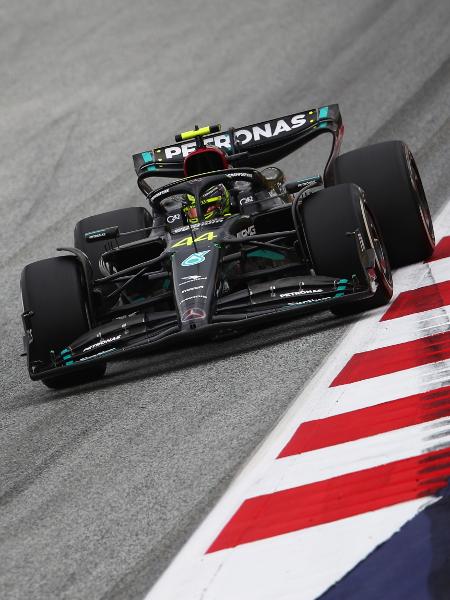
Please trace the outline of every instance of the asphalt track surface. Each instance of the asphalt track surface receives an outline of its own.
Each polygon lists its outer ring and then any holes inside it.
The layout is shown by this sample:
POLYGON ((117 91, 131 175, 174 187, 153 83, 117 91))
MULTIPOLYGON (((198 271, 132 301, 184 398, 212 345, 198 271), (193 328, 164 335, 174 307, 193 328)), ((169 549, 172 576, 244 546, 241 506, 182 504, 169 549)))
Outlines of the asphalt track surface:
MULTIPOLYGON (((386 139, 405 139, 415 153, 434 214, 449 197, 450 6, 447 0, 424 2, 419 0, 260 1, 222 2, 214 0, 120 2, 116 1, 0 1, 0 196, 2 309, 1 321, 0 478, 0 598, 5 599, 140 599, 225 489, 232 478, 342 336, 348 324, 325 313, 261 329, 232 340, 178 348, 110 365, 107 377, 99 383, 56 393, 28 380, 21 353, 19 274, 26 263, 55 254, 55 246, 71 244, 74 223, 84 216, 124 206, 145 205, 136 186, 130 154, 172 141, 172 135, 193 125, 220 122, 238 126, 338 101, 346 124, 344 150, 386 139)), ((287 161, 288 172, 298 176, 316 173, 324 150, 317 143, 295 160, 287 161)))

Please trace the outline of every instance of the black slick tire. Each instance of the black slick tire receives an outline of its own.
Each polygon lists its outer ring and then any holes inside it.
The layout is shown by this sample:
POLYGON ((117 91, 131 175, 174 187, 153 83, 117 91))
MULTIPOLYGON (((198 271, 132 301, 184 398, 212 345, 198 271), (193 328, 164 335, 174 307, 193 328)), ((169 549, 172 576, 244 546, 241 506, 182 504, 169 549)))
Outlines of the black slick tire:
POLYGON ((392 267, 395 268, 425 260, 432 254, 435 244, 433 226, 430 212, 418 169, 411 152, 405 143, 399 141, 388 141, 354 150, 338 157, 335 162, 334 171, 336 183, 355 183, 364 190, 367 202, 380 227, 392 267))
POLYGON ((350 302, 333 307, 332 312, 340 316, 353 314, 388 304, 393 292, 391 271, 380 234, 376 224, 364 200, 362 190, 354 184, 340 184, 312 194, 304 200, 301 210, 304 231, 313 267, 317 275, 351 279, 354 275, 361 281, 365 281, 365 271, 355 241, 355 237, 348 233, 360 230, 365 246, 374 248, 377 259, 375 270, 378 287, 373 297, 359 301, 350 302))
MULTIPOLYGON (((59 256, 31 263, 23 269, 21 277, 21 287, 24 312, 32 311, 29 320, 31 326, 32 340, 29 345, 29 364, 49 364, 51 351, 58 353, 77 338, 89 330, 89 322, 86 305, 86 289, 80 264, 75 256, 59 256)), ((57 376, 44 379, 43 383, 51 388, 60 388, 83 383, 99 378, 105 373, 107 363, 102 363, 57 376)))

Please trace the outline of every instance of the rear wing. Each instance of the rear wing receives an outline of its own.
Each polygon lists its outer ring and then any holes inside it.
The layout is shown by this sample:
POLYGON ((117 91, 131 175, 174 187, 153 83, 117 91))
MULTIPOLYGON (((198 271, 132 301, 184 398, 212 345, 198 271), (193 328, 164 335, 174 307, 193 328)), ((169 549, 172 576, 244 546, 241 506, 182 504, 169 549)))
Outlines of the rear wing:
MULTIPOLYGON (((296 113, 283 117, 242 127, 238 129, 233 128, 213 134, 201 135, 205 144, 211 144, 224 150, 227 154, 233 166, 259 168, 273 163, 285 157, 318 135, 327 132, 333 135, 332 149, 324 173, 324 180, 331 178, 331 164, 338 153, 343 131, 342 120, 338 104, 333 104, 296 113), (232 155, 239 155, 234 161, 232 155)), ((165 177, 184 177, 183 166, 184 158, 196 149, 195 139, 153 149, 133 155, 134 167, 140 181, 152 176, 165 177)))

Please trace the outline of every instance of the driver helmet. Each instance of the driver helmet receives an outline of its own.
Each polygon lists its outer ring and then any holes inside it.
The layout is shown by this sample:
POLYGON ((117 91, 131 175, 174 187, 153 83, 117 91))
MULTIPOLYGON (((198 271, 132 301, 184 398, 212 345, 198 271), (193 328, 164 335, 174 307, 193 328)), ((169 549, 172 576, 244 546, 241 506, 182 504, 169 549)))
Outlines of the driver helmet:
MULTIPOLYGON (((207 189, 202 196, 200 201, 203 213, 203 219, 206 221, 216 218, 221 218, 231 215, 230 210, 231 206, 230 199, 230 193, 222 183, 207 189)), ((186 194, 186 205, 182 207, 188 223, 195 224, 199 222, 194 195, 186 194)))

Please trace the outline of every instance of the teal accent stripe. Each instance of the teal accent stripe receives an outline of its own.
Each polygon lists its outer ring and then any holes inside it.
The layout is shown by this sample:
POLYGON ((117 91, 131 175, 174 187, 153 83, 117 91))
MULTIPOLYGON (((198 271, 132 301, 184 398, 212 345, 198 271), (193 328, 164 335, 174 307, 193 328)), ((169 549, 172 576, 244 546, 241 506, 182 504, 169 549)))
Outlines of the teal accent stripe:
MULTIPOLYGON (((144 152, 141 155, 145 163, 152 162, 154 161, 153 153, 148 151, 144 152)), ((156 170, 156 166, 155 165, 151 165, 146 168, 147 171, 152 171, 156 170)))
POLYGON ((280 253, 269 250, 262 249, 260 250, 256 250, 248 253, 249 258, 250 257, 257 257, 264 258, 272 260, 283 260, 285 257, 281 254, 280 253))
POLYGON ((68 361, 64 364, 67 366, 68 365, 74 364, 74 361, 72 360, 68 361))
POLYGON ((60 352, 61 357, 64 354, 70 353, 70 349, 66 348, 64 349, 60 352))
POLYGON ((336 288, 337 292, 335 295, 335 297, 340 297, 344 296, 344 293, 342 292, 346 291, 347 287, 348 279, 341 279, 337 282, 342 285, 340 285, 336 288))
MULTIPOLYGON (((326 107, 321 107, 319 110, 319 120, 327 118, 329 110, 327 105, 326 107)), ((327 123, 320 123, 319 126, 319 128, 325 128, 328 126, 327 123)))

